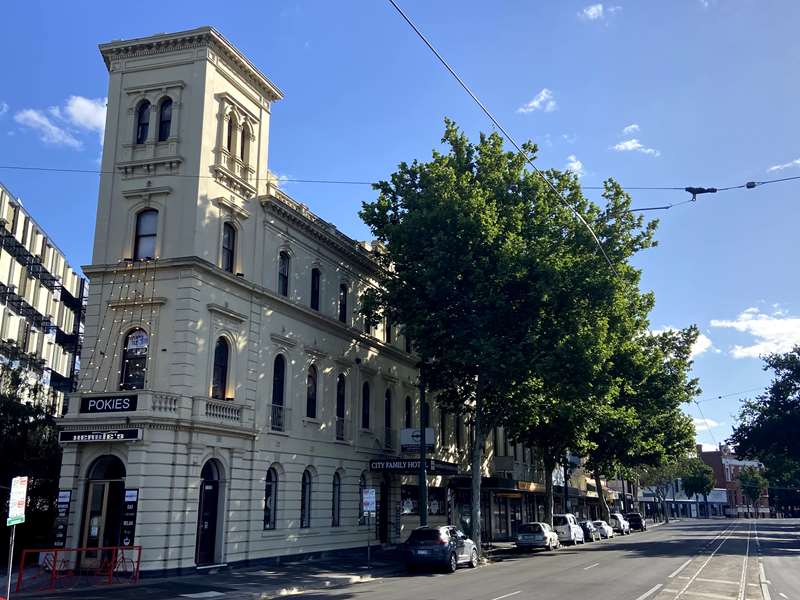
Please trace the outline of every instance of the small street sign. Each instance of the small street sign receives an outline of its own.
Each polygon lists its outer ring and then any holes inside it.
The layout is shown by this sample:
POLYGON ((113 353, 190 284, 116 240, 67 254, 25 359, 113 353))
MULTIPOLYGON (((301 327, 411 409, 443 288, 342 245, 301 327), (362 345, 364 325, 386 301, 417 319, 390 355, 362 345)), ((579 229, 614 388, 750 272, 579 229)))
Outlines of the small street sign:
POLYGON ((368 515, 374 514, 376 511, 376 492, 375 488, 367 488, 363 490, 362 503, 362 510, 363 514, 368 515))
POLYGON ((11 494, 9 504, 9 511, 7 521, 7 526, 25 523, 25 511, 28 481, 28 477, 15 477, 12 481, 11 494))

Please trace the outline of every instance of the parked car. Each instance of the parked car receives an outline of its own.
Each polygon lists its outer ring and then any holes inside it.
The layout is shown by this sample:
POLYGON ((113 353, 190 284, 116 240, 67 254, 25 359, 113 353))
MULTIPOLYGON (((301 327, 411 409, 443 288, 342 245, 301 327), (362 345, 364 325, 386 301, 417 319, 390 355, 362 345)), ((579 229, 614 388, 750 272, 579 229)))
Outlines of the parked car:
POLYGON ((517 548, 523 550, 530 550, 534 548, 542 548, 548 550, 556 549, 560 547, 560 542, 558 534, 550 528, 548 524, 537 522, 532 522, 519 525, 515 542, 517 548))
POLYGON ((645 518, 640 514, 642 513, 634 512, 624 514, 625 519, 628 521, 630 530, 643 531, 647 531, 647 524, 645 518))
POLYGON ((587 521, 581 521, 579 524, 584 534, 584 540, 592 542, 600 539, 601 535, 597 529, 591 521, 585 520, 587 521))
POLYGON ((625 517, 628 521, 630 525, 630 530, 647 531, 647 525, 645 520, 640 513, 636 512, 631 513, 627 513, 625 517))
POLYGON ((585 543, 583 531, 579 525, 575 516, 569 512, 565 514, 557 514, 553 516, 554 529, 556 532, 561 543, 568 543, 574 544, 585 543))
POLYGON ((630 525, 626 519, 619 513, 611 513, 609 523, 614 530, 622 535, 626 535, 630 534, 630 525))
POLYGON ((432 527, 428 526, 414 529, 406 542, 406 566, 410 569, 420 566, 443 567, 449 572, 453 572, 462 564, 466 564, 472 567, 476 567, 478 563, 478 555, 475 543, 462 532, 453 526, 432 527))
POLYGON ((597 529, 602 539, 608 539, 613 538, 615 534, 613 528, 609 524, 602 520, 597 520, 592 523, 597 529))

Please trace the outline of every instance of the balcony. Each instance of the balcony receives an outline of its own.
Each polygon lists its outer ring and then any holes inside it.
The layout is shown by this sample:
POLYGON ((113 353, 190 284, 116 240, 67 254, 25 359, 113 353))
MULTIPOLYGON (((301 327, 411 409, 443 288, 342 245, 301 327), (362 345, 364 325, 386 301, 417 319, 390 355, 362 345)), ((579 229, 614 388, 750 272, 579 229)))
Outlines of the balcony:
POLYGON ((287 430, 288 426, 289 409, 283 405, 271 404, 270 407, 270 430, 277 432, 284 432, 287 430))

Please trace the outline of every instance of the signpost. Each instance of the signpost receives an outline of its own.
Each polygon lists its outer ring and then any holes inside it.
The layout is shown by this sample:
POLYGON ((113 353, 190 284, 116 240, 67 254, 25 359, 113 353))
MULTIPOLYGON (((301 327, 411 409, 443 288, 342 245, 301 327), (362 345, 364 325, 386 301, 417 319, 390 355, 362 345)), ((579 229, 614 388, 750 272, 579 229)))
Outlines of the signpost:
POLYGON ((367 542, 367 563, 368 569, 371 568, 371 532, 369 516, 376 517, 376 492, 375 488, 365 488, 362 492, 362 513, 366 520, 368 536, 367 542))
POLYGON ((13 555, 16 525, 25 522, 25 513, 27 493, 28 477, 15 477, 12 481, 11 492, 9 502, 9 511, 7 521, 7 526, 12 526, 9 548, 9 558, 7 574, 7 581, 6 598, 10 597, 11 582, 13 563, 13 555))
POLYGON ((59 548, 64 548, 66 544, 66 538, 72 490, 59 490, 57 498, 57 514, 55 524, 54 541, 53 546, 59 548))

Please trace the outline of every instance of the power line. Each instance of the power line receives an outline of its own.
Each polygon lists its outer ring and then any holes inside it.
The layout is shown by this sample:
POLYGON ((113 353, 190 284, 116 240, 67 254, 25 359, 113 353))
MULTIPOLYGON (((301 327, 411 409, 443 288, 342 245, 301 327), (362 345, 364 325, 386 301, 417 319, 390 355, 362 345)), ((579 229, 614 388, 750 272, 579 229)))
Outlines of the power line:
POLYGON ((590 233, 599 249, 612 271, 616 273, 615 269, 593 228, 589 224, 583 217, 564 197, 547 177, 538 168, 512 137, 478 98, 455 71, 394 0, 388 0, 391 4, 456 80, 506 138, 516 149, 521 154, 525 157, 526 161, 547 185, 559 198, 563 203, 584 226, 590 233))
POLYGON ((697 400, 693 400, 702 418, 705 423, 707 428, 706 430, 709 434, 717 447, 720 447, 716 439, 711 430, 711 427, 709 423, 709 420, 705 418, 699 403, 697 400))
POLYGON ((739 391, 737 392, 721 395, 715 396, 711 396, 694 401, 699 403, 722 399, 735 396, 739 396, 745 393, 758 390, 762 390, 765 388, 762 386, 739 391))

